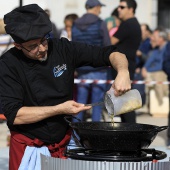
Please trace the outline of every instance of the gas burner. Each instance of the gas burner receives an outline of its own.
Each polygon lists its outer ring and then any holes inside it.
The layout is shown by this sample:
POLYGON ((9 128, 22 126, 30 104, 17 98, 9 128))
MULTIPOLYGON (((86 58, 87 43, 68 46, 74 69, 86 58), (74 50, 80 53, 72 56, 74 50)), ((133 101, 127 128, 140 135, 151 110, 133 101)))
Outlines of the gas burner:
POLYGON ((68 157, 74 159, 80 160, 97 161, 114 161, 118 162, 123 161, 130 161, 135 162, 144 161, 148 161, 159 160, 163 159, 167 157, 167 155, 165 152, 153 149, 144 149, 134 152, 125 152, 113 151, 103 150, 99 151, 86 149, 82 148, 77 148, 79 149, 73 149, 67 150, 66 155, 68 157))

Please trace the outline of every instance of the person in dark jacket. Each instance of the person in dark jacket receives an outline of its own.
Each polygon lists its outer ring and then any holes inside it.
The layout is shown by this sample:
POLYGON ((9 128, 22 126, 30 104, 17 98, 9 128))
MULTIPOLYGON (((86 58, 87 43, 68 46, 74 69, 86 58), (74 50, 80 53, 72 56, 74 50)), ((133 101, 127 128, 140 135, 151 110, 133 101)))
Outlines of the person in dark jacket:
MULTIPOLYGON (((106 23, 98 17, 101 11, 101 7, 106 5, 103 4, 97 0, 87 0, 85 6, 85 7, 87 11, 83 16, 76 20, 72 28, 72 41, 90 44, 91 45, 95 45, 101 47, 111 45, 109 34, 106 23)), ((106 85, 108 84, 100 84, 96 83, 92 84, 81 83, 77 85, 77 102, 83 103, 87 103, 89 101, 93 103, 99 102, 103 100, 103 97, 106 90, 106 85), (91 100, 87 100, 90 98, 91 100)), ((107 67, 95 68, 88 66, 83 67, 79 68, 76 70, 77 74, 77 78, 80 79, 104 80, 108 79, 107 78, 107 67)), ((92 110, 92 121, 100 121, 103 109, 103 107, 101 106, 95 106, 92 110)), ((77 117, 81 120, 83 120, 84 112, 81 112, 77 117)))
POLYGON ((51 32, 52 28, 50 19, 43 9, 36 4, 32 4, 20 7, 13 10, 4 16, 5 28, 6 32, 12 36, 15 46, 2 55, 0 62, 0 95, 3 111, 7 120, 7 124, 10 130, 11 136, 10 145, 9 170, 18 170, 23 161, 22 162, 23 155, 26 155, 27 162, 32 161, 33 158, 27 157, 28 151, 33 148, 41 150, 46 148, 52 157, 64 157, 64 151, 70 140, 71 134, 71 130, 68 123, 64 119, 65 115, 76 115, 80 112, 92 108, 89 106, 85 106, 84 104, 73 101, 73 96, 74 74, 76 68, 85 65, 89 65, 93 67, 110 66, 114 67, 118 74, 112 86, 114 89, 114 93, 118 96, 123 94, 128 91, 131 87, 128 68, 128 64, 125 54, 119 53, 115 46, 109 46, 104 48, 73 42, 71 42, 64 38, 60 39, 49 39, 47 35, 51 32))

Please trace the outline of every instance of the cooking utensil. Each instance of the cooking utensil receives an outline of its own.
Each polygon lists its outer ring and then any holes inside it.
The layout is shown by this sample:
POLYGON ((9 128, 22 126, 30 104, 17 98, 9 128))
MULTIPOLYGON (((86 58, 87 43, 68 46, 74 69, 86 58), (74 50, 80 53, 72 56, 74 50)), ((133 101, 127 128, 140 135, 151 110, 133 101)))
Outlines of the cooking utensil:
POLYGON ((88 149, 103 150, 124 151, 135 151, 148 148, 149 146, 153 141, 158 133, 159 132, 164 130, 168 128, 168 126, 158 126, 146 124, 130 123, 121 123, 103 122, 77 122, 73 123, 69 121, 67 117, 65 117, 65 119, 73 129, 75 131, 79 138, 79 142, 84 148, 88 149))
POLYGON ((123 95, 119 96, 115 96, 114 94, 114 90, 112 87, 109 91, 108 90, 104 96, 104 101, 90 104, 86 104, 86 106, 92 106, 92 107, 100 105, 105 105, 106 108, 108 112, 108 114, 113 115, 113 116, 129 112, 137 109, 141 107, 142 105, 142 101, 141 96, 138 90, 134 89, 127 92, 123 95))
POLYGON ((138 90, 135 89, 131 90, 120 96, 115 96, 114 93, 114 89, 112 88, 106 93, 104 101, 105 105, 105 106, 109 114, 115 116, 115 115, 119 115, 125 113, 135 110, 141 107, 142 105, 142 101, 141 96, 138 90))
POLYGON ((94 107, 95 106, 104 105, 104 104, 103 100, 102 102, 98 102, 90 104, 85 104, 85 106, 90 106, 94 107))

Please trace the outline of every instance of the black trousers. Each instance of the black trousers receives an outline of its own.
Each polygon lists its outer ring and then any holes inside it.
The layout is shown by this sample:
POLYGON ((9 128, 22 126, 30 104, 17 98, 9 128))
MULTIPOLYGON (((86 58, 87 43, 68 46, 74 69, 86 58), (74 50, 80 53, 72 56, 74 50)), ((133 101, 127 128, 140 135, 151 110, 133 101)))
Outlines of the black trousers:
POLYGON ((123 114, 120 115, 121 119, 122 122, 125 123, 136 123, 136 115, 135 111, 131 111, 133 112, 130 112, 123 114))

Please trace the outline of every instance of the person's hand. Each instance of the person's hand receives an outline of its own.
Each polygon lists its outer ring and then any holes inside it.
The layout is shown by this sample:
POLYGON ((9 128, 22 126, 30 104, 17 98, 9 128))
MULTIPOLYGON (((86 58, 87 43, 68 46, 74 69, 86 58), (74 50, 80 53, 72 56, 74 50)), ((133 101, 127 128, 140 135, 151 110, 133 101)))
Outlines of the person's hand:
POLYGON ((129 76, 129 72, 127 70, 123 70, 119 72, 118 73, 117 77, 116 77, 114 82, 113 83, 111 88, 114 88, 114 92, 115 96, 119 96, 125 93, 131 89, 131 81, 129 76))
POLYGON ((142 71, 141 70, 140 68, 136 68, 135 73, 138 74, 142 71))
POLYGON ((59 107, 61 110, 62 114, 66 114, 75 115, 82 111, 88 110, 91 109, 91 106, 85 106, 85 104, 78 103, 72 100, 68 101, 67 101, 59 105, 59 107))
POLYGON ((143 78, 146 79, 147 75, 147 71, 145 67, 143 67, 141 73, 143 78))
POLYGON ((139 50, 138 49, 136 53, 137 57, 141 57, 142 56, 142 52, 139 50))

